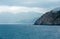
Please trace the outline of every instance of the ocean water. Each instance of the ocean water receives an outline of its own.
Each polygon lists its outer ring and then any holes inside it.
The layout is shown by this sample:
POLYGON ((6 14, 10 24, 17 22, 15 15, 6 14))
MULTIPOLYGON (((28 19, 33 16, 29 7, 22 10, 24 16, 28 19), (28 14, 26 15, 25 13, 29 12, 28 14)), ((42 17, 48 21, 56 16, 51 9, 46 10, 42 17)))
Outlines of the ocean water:
POLYGON ((0 24, 0 39, 60 39, 60 26, 58 25, 53 25, 55 26, 51 25, 32 25, 28 24, 30 25, 24 24, 0 24))

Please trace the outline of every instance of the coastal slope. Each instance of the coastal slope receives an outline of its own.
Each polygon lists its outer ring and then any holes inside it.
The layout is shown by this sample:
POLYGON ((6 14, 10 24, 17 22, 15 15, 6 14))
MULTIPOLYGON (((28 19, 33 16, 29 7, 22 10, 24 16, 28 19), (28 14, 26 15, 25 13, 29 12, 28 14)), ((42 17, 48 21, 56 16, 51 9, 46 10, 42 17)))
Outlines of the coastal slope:
POLYGON ((40 17, 40 18, 36 20, 34 24, 37 25, 59 25, 60 23, 60 8, 56 8, 52 10, 48 12, 47 12, 40 17))

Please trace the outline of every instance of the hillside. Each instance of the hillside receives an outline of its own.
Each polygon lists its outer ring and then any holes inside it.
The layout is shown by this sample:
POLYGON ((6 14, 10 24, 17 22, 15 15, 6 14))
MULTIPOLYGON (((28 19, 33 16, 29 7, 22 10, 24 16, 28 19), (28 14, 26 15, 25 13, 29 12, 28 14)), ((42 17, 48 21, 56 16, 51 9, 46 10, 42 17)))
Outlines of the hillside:
POLYGON ((47 25, 45 24, 50 25, 59 25, 60 23, 60 8, 56 8, 52 10, 51 11, 46 13, 43 15, 38 19, 36 21, 34 24, 37 25, 42 25, 40 24, 44 25, 42 24, 47 25))

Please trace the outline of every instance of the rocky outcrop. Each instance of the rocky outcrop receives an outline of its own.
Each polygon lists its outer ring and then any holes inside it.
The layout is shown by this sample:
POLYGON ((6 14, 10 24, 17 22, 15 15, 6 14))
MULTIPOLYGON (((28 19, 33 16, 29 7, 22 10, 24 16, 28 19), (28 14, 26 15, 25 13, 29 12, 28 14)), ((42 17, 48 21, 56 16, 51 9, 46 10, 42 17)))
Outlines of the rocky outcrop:
POLYGON ((60 25, 60 10, 58 11, 54 12, 56 11, 51 11, 46 13, 43 15, 37 20, 36 21, 34 24, 37 25, 44 25, 42 24, 47 25, 60 25))

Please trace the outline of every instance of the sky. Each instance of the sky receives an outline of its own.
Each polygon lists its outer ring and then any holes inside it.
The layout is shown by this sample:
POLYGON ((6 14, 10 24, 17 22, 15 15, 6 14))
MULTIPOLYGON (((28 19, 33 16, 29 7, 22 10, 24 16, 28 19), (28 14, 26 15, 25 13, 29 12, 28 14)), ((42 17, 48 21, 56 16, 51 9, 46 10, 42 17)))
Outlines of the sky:
POLYGON ((31 12, 44 13, 53 9, 57 7, 60 7, 60 0, 0 0, 0 13, 3 12, 18 13, 25 12, 26 13, 27 12, 31 12))

